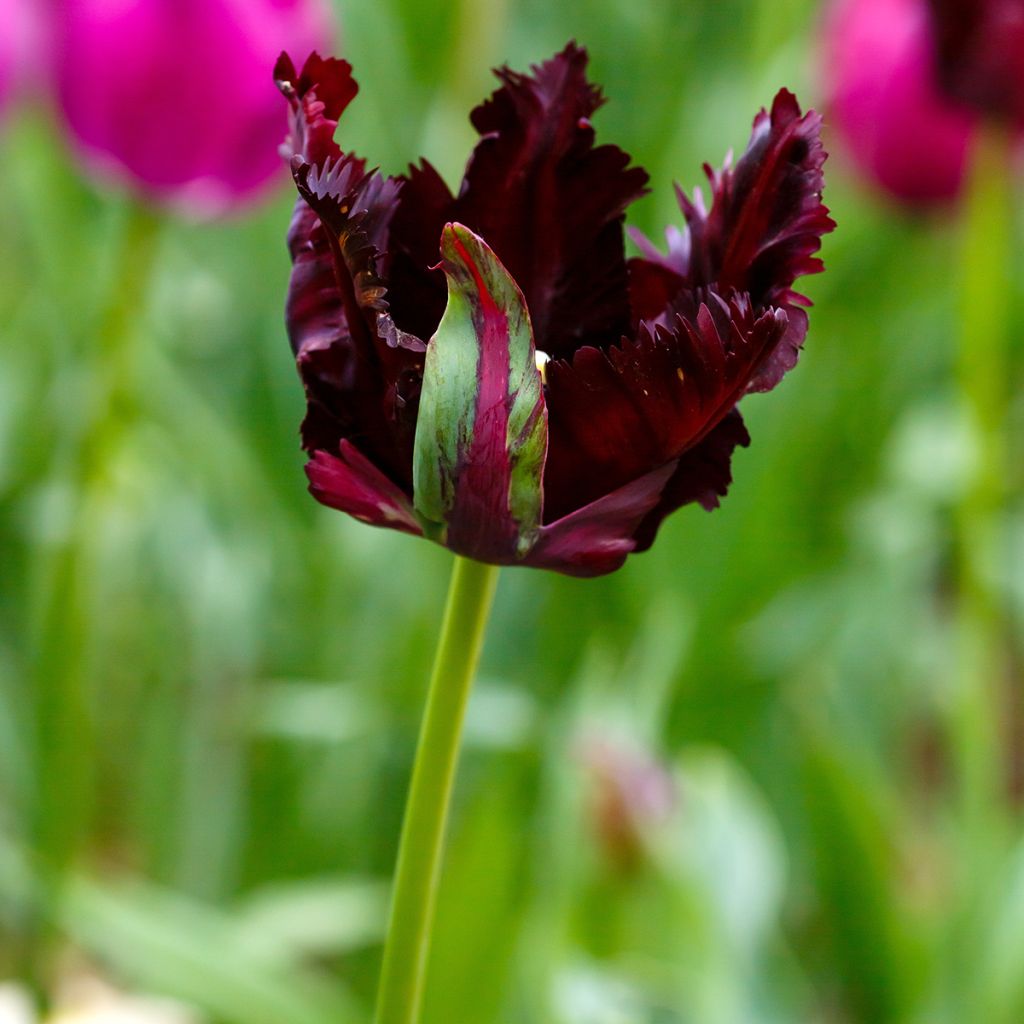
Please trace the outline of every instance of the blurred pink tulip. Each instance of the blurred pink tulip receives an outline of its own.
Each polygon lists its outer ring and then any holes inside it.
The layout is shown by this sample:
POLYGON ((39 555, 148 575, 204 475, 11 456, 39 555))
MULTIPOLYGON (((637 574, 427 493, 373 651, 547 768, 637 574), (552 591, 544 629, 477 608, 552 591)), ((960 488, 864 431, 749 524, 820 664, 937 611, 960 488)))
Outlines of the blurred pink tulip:
POLYGON ((329 0, 56 0, 56 72, 61 106, 74 140, 91 167, 132 187, 149 199, 175 206, 194 216, 215 216, 258 198, 273 179, 284 183, 278 151, 284 120, 272 76, 274 62, 283 48, 303 54, 334 45, 329 0))
POLYGON ((828 122, 839 137, 844 150, 867 176, 896 199, 916 205, 953 200, 958 194, 965 175, 968 150, 975 123, 975 115, 951 101, 940 91, 927 0, 838 0, 832 6, 824 24, 823 71, 828 97, 828 122))
POLYGON ((1024 124, 1024 0, 929 0, 937 44, 938 74, 943 86, 950 95, 991 118, 1020 126, 1024 124))
POLYGON ((33 36, 34 20, 30 6, 31 0, 0 0, 0 110, 6 108, 19 84, 24 81, 27 62, 26 57, 33 36))

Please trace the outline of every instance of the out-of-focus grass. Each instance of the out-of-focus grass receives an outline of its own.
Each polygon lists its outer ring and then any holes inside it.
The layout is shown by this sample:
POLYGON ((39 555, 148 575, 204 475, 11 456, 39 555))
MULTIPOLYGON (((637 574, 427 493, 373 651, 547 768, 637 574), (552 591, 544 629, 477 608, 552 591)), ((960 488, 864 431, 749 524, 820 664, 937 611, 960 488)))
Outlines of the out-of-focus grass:
MULTIPOLYGON (((951 396, 956 231, 949 216, 912 222, 855 189, 839 156, 829 165, 829 199, 841 227, 825 246, 829 272, 808 285, 817 305, 803 362, 776 393, 744 403, 754 445, 736 456, 734 490, 714 515, 688 508, 668 521, 655 548, 612 577, 590 583, 513 570, 504 574, 470 720, 455 809, 425 1016, 431 1022, 790 1024, 810 1021, 1013 1024, 1024 1016, 1019 699, 1006 681, 1006 784, 992 836, 968 832, 957 805, 949 751, 955 705, 950 611, 951 515, 971 456, 951 396), (635 853, 624 864, 594 824, 595 764, 580 752, 595 743, 659 763, 675 796, 665 813, 641 821, 635 853), (973 849, 987 850, 985 877, 962 877, 973 849)), ((443 550, 332 515, 306 496, 296 435, 303 404, 281 327, 288 187, 262 212, 226 225, 161 225, 149 290, 118 296, 118 251, 131 211, 81 180, 47 111, 19 110, 0 139, 0 761, 0 971, 15 971, 34 891, 26 870, 43 771, 74 838, 50 907, 57 935, 120 983, 182 996, 230 1024, 366 1020, 375 982, 386 888, 449 558, 443 550), (82 496, 79 441, 110 378, 95 336, 113 296, 128 306, 131 334, 101 458, 82 496), (34 667, 52 655, 72 664, 84 710, 66 724, 62 750, 42 748, 34 667), (64 603, 77 626, 37 631, 54 559, 71 535, 81 538, 79 588, 64 603)), ((675 220, 670 183, 697 184, 700 163, 744 144, 751 116, 784 83, 814 103, 814 5, 807 0, 595 2, 386 0, 341 4, 345 47, 364 88, 343 125, 343 141, 393 172, 423 153, 454 180, 472 141, 466 111, 489 90, 488 66, 541 59, 574 37, 588 46, 610 101, 597 117, 599 136, 619 142, 652 172, 654 188, 631 220, 653 234, 675 220)), ((1024 590, 1009 558, 1001 582, 1018 625, 1024 590)), ((1005 518, 1019 556, 1024 518, 1015 498, 1005 518)))

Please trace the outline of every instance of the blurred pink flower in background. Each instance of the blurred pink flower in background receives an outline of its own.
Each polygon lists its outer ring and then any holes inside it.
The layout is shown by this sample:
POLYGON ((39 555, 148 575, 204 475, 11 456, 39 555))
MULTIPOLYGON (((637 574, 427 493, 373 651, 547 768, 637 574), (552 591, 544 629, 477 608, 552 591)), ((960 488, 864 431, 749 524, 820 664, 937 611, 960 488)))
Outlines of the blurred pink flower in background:
POLYGON ((577 755, 589 783, 588 818, 601 850, 616 869, 627 873, 636 869, 643 860, 645 844, 650 834, 669 820, 678 803, 678 794, 670 770, 650 753, 635 745, 607 735, 592 734, 579 744, 577 755))
POLYGON ((1019 125, 1024 124, 1024 0, 928 0, 934 24, 937 49, 937 72, 944 88, 950 95, 990 117, 1019 125))
POLYGON ((28 56, 34 41, 35 29, 35 10, 32 4, 39 0, 0 0, 0 113, 6 109, 18 87, 24 83, 29 64, 28 56))
POLYGON ((194 216, 214 216, 256 199, 274 179, 282 181, 278 149, 284 120, 271 71, 282 48, 303 54, 336 45, 329 0, 56 0, 54 28, 57 84, 62 111, 75 142, 91 167, 152 199, 175 206, 194 216))
POLYGON ((840 138, 842 147, 863 173, 894 198, 918 205, 953 200, 962 186, 976 117, 944 95, 937 79, 935 50, 927 0, 839 0, 831 6, 824 24, 822 66, 827 94, 827 122, 840 138))
POLYGON ((14 0, 0 0, 0 111, 5 107, 10 93, 14 77, 16 58, 14 47, 13 33, 9 32, 9 27, 18 15, 18 3, 14 0))

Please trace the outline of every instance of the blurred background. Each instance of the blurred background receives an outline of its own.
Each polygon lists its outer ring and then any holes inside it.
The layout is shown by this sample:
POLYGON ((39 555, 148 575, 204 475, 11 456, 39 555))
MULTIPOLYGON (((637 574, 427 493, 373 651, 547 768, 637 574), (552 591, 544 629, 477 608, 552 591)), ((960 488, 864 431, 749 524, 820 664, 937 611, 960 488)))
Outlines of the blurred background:
MULTIPOLYGON (((816 303, 802 363, 775 393, 743 402, 754 444, 734 457, 734 487, 716 513, 690 506, 667 521, 653 550, 596 582, 516 570, 502 573, 460 768, 424 1015, 431 1024, 1016 1024, 1024 1019, 1024 723, 1019 685, 1024 508, 1016 469, 993 518, 1004 544, 984 577, 990 642, 980 652, 961 642, 957 576, 973 440, 963 424, 956 350, 961 217, 952 203, 912 211, 876 191, 832 136, 826 198, 840 227, 823 247, 828 273, 803 283, 816 303)), ((296 431, 305 406, 282 326, 292 189, 284 166, 228 196, 159 177, 182 147, 169 130, 178 96, 159 76, 76 111, 124 62, 101 52, 75 81, 74 41, 49 45, 37 19, 5 0, 0 33, 22 47, 0 130, 0 891, 0 1021, 31 1022, 26 992, 63 1008, 62 1021, 344 1024, 369 1021, 404 795, 450 566, 449 552, 393 532, 374 530, 319 506, 307 495, 296 431), (141 185, 109 158, 136 102, 149 105, 153 144, 168 150, 141 185), (86 1015, 115 992, 129 993, 108 1016, 86 1015)), ((785 84, 807 105, 823 106, 821 7, 810 0, 336 0, 332 18, 308 30, 353 63, 361 88, 338 138, 392 174, 424 154, 455 184, 473 140, 467 112, 492 89, 491 66, 525 67, 578 39, 609 99, 595 125, 651 172, 653 190, 629 215, 652 238, 680 219, 670 186, 702 183, 701 164, 745 146, 752 117, 785 84)), ((217 50, 174 51, 193 86, 194 139, 250 137, 223 107, 217 50)), ((272 96, 273 37, 260 96, 283 135, 286 104, 272 96)), ((1024 273, 1000 293, 1020 328, 1024 273)), ((1022 403, 1009 399, 1005 435, 1020 437, 1022 403)), ((228 177, 248 160, 238 149, 222 156, 228 177)), ((1007 381, 1021 379, 1019 346, 1008 355, 1007 381)))

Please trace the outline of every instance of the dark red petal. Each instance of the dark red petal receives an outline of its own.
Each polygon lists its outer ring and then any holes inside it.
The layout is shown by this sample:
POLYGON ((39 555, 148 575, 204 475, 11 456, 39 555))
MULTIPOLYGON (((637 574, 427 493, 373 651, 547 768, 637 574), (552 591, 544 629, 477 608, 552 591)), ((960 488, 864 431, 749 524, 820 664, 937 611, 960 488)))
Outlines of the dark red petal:
POLYGON ((708 213, 699 190, 692 200, 677 188, 677 195, 688 227, 685 233, 670 230, 668 255, 662 255, 640 234, 633 235, 644 257, 630 261, 631 291, 635 320, 670 321, 677 298, 670 298, 660 314, 651 311, 677 285, 685 301, 686 289, 712 287, 722 294, 747 292, 756 310, 780 307, 789 314, 789 327, 784 339, 768 353, 747 384, 746 391, 769 391, 795 363, 806 334, 807 317, 800 307, 809 303, 792 289, 797 277, 822 271, 822 261, 814 255, 820 247, 821 237, 835 226, 821 200, 825 154, 820 141, 821 116, 812 111, 803 116, 794 95, 783 89, 776 97, 770 113, 762 110, 755 119, 751 141, 737 164, 716 172, 706 167, 714 198, 708 213))
POLYGON ((550 569, 577 577, 591 577, 606 574, 619 568, 636 545, 633 534, 658 506, 663 489, 674 472, 675 464, 669 463, 541 529, 536 543, 523 563, 528 566, 550 569))
POLYGON ((317 451, 306 467, 311 493, 321 503, 351 515, 368 524, 395 529, 416 535, 423 534, 406 494, 386 476, 350 442, 342 440, 337 457, 325 451, 317 451))
POLYGON ((413 165, 404 179, 390 231, 388 277, 390 289, 389 303, 393 319, 400 328, 422 339, 429 339, 436 329, 446 305, 447 291, 444 275, 433 268, 437 262, 439 241, 445 224, 449 222, 454 199, 447 185, 432 166, 424 159, 419 166, 413 165))
MULTIPOLYGON (((390 323, 380 332, 380 318, 386 314, 385 286, 379 272, 380 255, 386 247, 390 220, 395 212, 400 183, 365 171, 364 161, 340 151, 331 138, 338 115, 356 92, 345 62, 327 61, 311 56, 297 82, 285 81, 282 87, 293 106, 293 141, 303 141, 302 151, 292 154, 291 168, 303 205, 297 207, 288 237, 293 269, 286 309, 288 331, 310 402, 302 433, 305 449, 334 451, 342 438, 356 439, 362 451, 404 488, 411 491, 411 456, 415 422, 415 405, 422 368, 423 345, 399 336, 390 323), (314 152, 320 154, 319 162, 307 160, 314 152)), ((278 68, 285 76, 292 70, 286 61, 278 68)))
POLYGON ((504 85, 472 113, 472 122, 482 136, 469 162, 462 188, 451 216, 484 237, 522 288, 530 311, 538 348, 552 355, 568 356, 583 342, 600 346, 615 342, 631 326, 621 221, 628 204, 644 193, 647 175, 641 168, 629 168, 629 156, 612 145, 594 146, 594 132, 589 119, 603 101, 599 90, 586 80, 586 51, 573 44, 525 76, 503 67, 497 73, 504 85))
POLYGON ((274 77, 278 87, 288 100, 290 108, 290 132, 281 150, 286 159, 299 154, 308 162, 317 163, 338 159, 342 152, 334 140, 334 133, 341 115, 358 92, 358 86, 353 77, 351 65, 347 61, 331 58, 323 59, 315 51, 307 60, 298 76, 289 55, 282 53, 274 69, 274 77))
POLYGON ((646 259, 633 259, 628 262, 630 296, 635 330, 642 321, 653 321, 665 314, 674 299, 686 285, 686 278, 665 262, 646 259))
POLYGON ((300 196, 296 201, 286 243, 293 262, 285 308, 286 324, 294 355, 306 349, 327 347, 344 328, 344 314, 338 296, 330 244, 316 214, 300 196))
POLYGON ((732 481, 731 468, 731 456, 735 448, 749 446, 750 439, 738 409, 734 408, 701 442, 689 450, 681 457, 656 506, 643 520, 635 534, 637 552, 647 550, 651 545, 664 518, 684 505, 697 502, 709 511, 719 506, 720 498, 725 496, 732 481))
POLYGON ((678 301, 679 313, 674 324, 643 328, 637 337, 605 352, 589 347, 579 350, 572 362, 548 363, 549 453, 545 476, 546 518, 550 521, 683 454, 701 441, 734 407, 754 376, 787 333, 787 314, 773 309, 756 318, 746 296, 733 296, 729 303, 713 292, 689 293, 690 307, 678 301))
POLYGON ((706 167, 714 196, 710 213, 681 197, 691 236, 690 280, 693 285, 716 285, 721 290, 748 292, 757 307, 806 301, 792 291, 792 284, 802 275, 820 272, 824 264, 813 255, 820 249, 821 237, 835 226, 821 200, 825 152, 820 141, 821 117, 812 110, 803 116, 796 98, 785 89, 777 94, 770 113, 762 110, 755 119, 751 141, 736 165, 716 172, 706 167))
POLYGON ((935 31, 939 76, 941 83, 951 97, 991 116, 1024 123, 1024 4, 1019 0, 929 0, 935 31))

